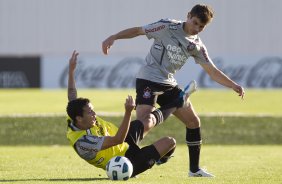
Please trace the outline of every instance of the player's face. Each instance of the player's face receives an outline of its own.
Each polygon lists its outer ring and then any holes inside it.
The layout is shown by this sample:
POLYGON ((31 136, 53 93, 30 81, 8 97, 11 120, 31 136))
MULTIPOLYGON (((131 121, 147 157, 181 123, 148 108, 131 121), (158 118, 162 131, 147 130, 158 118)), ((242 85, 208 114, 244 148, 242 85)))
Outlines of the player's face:
POLYGON ((93 105, 91 103, 87 104, 87 105, 83 107, 83 111, 82 122, 85 128, 89 128, 93 127, 96 121, 96 114, 94 110, 93 105))
POLYGON ((194 16, 195 17, 190 17, 192 16, 188 15, 187 20, 185 26, 185 31, 190 35, 196 35, 202 31, 203 31, 206 26, 206 24, 202 23, 199 18, 194 16))

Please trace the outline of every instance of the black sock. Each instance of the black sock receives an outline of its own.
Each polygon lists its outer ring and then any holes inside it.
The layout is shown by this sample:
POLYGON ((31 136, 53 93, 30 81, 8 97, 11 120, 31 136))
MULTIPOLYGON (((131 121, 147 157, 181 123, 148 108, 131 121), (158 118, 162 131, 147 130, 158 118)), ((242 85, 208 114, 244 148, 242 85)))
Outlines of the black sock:
POLYGON ((138 145, 141 140, 143 139, 144 127, 143 123, 142 122, 138 120, 135 120, 131 122, 126 139, 125 140, 129 145, 136 144, 138 145))
POLYGON ((200 126, 199 128, 193 129, 186 128, 186 141, 189 151, 190 169, 191 172, 196 172, 199 170, 199 166, 200 152, 202 140, 201 139, 200 126))
MULTIPOLYGON (((150 146, 146 146, 140 149, 137 153, 135 151, 135 154, 128 156, 132 158, 131 162, 132 160, 133 165, 138 164, 138 168, 137 169, 133 169, 133 172, 132 177, 141 173, 153 167, 156 161, 160 159, 160 155, 158 151, 157 150, 154 145, 148 145, 150 146), (138 159, 138 157, 142 159, 140 160, 136 160, 136 156, 138 159)), ((125 156, 127 156, 126 154, 125 156)))
POLYGON ((166 120, 176 109, 175 107, 169 108, 165 108, 161 107, 157 109, 150 113, 154 115, 156 120, 156 125, 154 126, 156 126, 166 120))
POLYGON ((158 160, 161 161, 162 163, 166 163, 171 156, 174 152, 176 147, 175 147, 167 153, 161 158, 158 160))

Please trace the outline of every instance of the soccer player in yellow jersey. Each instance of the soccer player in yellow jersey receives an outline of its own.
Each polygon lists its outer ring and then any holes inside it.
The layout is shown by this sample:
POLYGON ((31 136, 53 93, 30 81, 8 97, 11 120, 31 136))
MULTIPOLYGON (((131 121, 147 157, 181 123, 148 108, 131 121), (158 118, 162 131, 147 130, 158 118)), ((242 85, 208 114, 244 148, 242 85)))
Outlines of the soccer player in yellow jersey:
MULTIPOLYGON (((140 120, 131 121, 131 114, 136 105, 134 99, 130 96, 127 97, 124 104, 125 110, 124 116, 119 128, 112 124, 102 119, 97 116, 91 103, 88 98, 77 98, 77 91, 76 89, 74 75, 77 62, 78 53, 74 51, 69 61, 68 95, 67 113, 69 117, 68 124, 67 138, 78 155, 89 163, 99 168, 105 169, 107 163, 113 156, 125 156, 130 160, 133 166, 133 172, 132 177, 141 173, 152 167, 156 162, 161 163, 165 163, 172 154, 176 146, 176 142, 174 138, 170 137, 164 137, 158 140, 151 145, 141 148, 137 145, 144 137, 144 123, 149 123, 138 121, 140 120)), ((176 107, 167 107, 167 109, 157 109, 150 114, 148 121, 152 121, 156 125, 160 123, 176 110, 176 107)))

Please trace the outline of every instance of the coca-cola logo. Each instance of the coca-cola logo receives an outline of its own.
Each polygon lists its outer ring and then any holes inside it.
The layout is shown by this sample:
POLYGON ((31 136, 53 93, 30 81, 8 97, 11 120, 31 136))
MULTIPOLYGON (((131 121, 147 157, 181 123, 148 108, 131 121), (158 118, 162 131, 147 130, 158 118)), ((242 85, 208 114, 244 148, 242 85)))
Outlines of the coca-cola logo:
POLYGON ((107 79, 107 86, 111 88, 120 88, 118 87, 127 88, 135 88, 136 75, 140 68, 144 63, 144 60, 143 60, 139 58, 126 58, 122 60, 111 70, 110 74, 107 79))
POLYGON ((277 88, 282 87, 282 59, 277 57, 273 57, 269 58, 265 58, 259 61, 256 65, 251 68, 246 83, 247 87, 265 87, 263 88, 272 87, 277 88))
MULTIPOLYGON (((282 88, 282 59, 278 57, 268 57, 260 60, 253 65, 248 65, 226 66, 224 65, 224 61, 220 58, 215 58, 213 60, 217 67, 223 71, 229 77, 236 82, 246 87, 253 88, 282 88)), ((219 85, 208 76, 206 72, 202 71, 199 77, 199 85, 202 87, 219 87, 219 85)))
MULTIPOLYGON (((125 58, 114 64, 91 63, 80 60, 76 70, 75 77, 76 83, 78 87, 93 88, 135 88, 135 78, 141 66, 143 66, 144 60, 140 58, 135 57, 133 58, 125 58)), ((245 87, 254 88, 282 88, 282 58, 276 57, 266 57, 254 63, 256 64, 227 65, 222 58, 214 58, 213 61, 218 68, 223 71, 226 75, 239 84, 245 87)), ((201 71, 199 75, 195 77, 200 87, 223 87, 211 79, 205 71, 201 71)), ((67 87, 68 71, 68 66, 66 66, 60 76, 60 82, 59 80, 60 87, 67 87)))
MULTIPOLYGON (((75 73, 75 78, 77 86, 96 88, 135 88, 135 81, 136 75, 140 68, 144 62, 141 58, 137 58, 125 58, 120 61, 115 65, 102 65, 104 64, 95 65, 93 62, 93 65, 87 65, 84 61, 80 60, 78 63, 75 73)), ((60 76, 60 87, 67 87, 68 71, 68 67, 67 65, 60 76)))

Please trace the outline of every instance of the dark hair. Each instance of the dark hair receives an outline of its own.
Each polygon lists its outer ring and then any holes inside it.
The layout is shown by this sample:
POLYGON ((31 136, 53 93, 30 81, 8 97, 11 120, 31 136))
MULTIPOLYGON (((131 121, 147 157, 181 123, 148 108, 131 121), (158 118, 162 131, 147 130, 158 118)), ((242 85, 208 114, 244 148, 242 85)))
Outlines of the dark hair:
POLYGON ((190 13, 191 17, 198 17, 202 23, 206 24, 210 22, 212 20, 214 12, 212 8, 210 6, 202 4, 198 4, 194 6, 189 13, 190 13))
POLYGON ((91 102, 90 101, 90 100, 86 98, 78 98, 76 99, 68 102, 68 104, 66 110, 69 117, 75 122, 76 122, 76 116, 82 116, 83 114, 83 107, 91 102))

